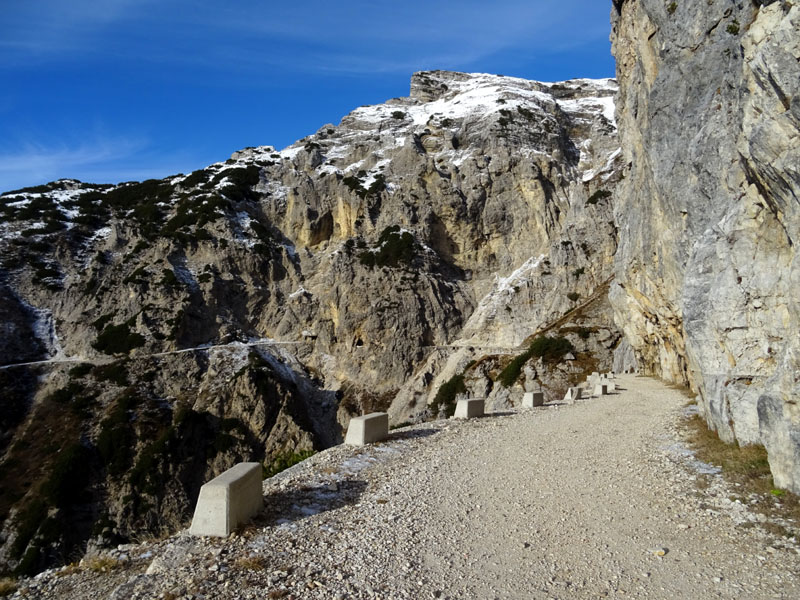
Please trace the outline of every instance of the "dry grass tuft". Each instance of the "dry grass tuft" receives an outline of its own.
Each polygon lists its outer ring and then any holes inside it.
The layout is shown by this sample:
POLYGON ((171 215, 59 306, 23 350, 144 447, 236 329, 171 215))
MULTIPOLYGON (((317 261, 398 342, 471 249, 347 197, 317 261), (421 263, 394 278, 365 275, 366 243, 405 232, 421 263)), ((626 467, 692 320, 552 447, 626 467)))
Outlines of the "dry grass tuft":
POLYGON ((0 578, 0 597, 4 597, 13 594, 17 589, 17 584, 16 580, 9 578, 0 578))
POLYGON ((686 420, 690 432, 689 443, 699 460, 720 467, 727 479, 744 486, 750 491, 758 493, 770 493, 773 488, 772 478, 768 463, 766 450, 761 446, 754 445, 748 446, 740 446, 723 442, 714 431, 710 430, 701 416, 693 415, 686 420))
POLYGON ((121 566, 121 563, 116 559, 106 556, 94 556, 84 560, 82 566, 84 569, 100 573, 104 573, 109 572, 121 566))
POLYGON ((236 560, 234 564, 235 568, 242 570, 259 571, 267 568, 267 562, 263 557, 253 556, 248 556, 236 560))
MULTIPOLYGON (((696 414, 687 419, 688 443, 699 460, 720 467, 724 478, 737 488, 737 492, 744 496, 756 495, 757 501, 750 506, 769 517, 785 519, 800 529, 800 497, 788 491, 775 489, 765 448, 757 445, 743 446, 723 442, 715 432, 710 430, 701 416, 696 414)), ((791 533, 781 525, 772 523, 764 526, 769 532, 779 536, 791 537, 791 533)), ((698 482, 704 481, 702 477, 698 477, 698 482)), ((708 487, 708 482, 704 480, 705 486, 700 487, 708 487)))
POLYGON ((78 563, 73 562, 61 568, 61 569, 55 573, 59 577, 68 576, 80 572, 81 568, 78 563))
POLYGON ((697 403, 696 402, 697 393, 691 390, 688 386, 671 383, 664 384, 669 388, 675 390, 679 392, 687 398, 691 402, 687 402, 687 406, 697 403))

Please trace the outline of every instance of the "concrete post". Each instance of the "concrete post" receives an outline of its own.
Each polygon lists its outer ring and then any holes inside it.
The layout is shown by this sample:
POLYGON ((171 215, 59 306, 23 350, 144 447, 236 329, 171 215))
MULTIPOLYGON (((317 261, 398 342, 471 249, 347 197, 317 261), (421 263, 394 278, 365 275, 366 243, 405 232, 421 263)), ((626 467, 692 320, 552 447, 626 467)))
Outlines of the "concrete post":
POLYGON ((356 417, 351 419, 346 435, 345 444, 359 446, 380 441, 388 437, 389 426, 388 413, 378 412, 356 417))
POLYGON ((483 416, 484 414, 484 399, 464 399, 458 401, 455 412, 455 418, 464 419, 468 419, 483 416))
POLYGON ((598 384, 594 386, 593 397, 599 397, 603 395, 608 395, 608 389, 606 384, 598 384))
POLYGON ((523 396, 522 407, 527 408, 539 407, 544 405, 544 396, 542 392, 526 392, 523 396))
POLYGON ((201 487, 189 534, 201 536, 227 537, 235 528, 249 520, 263 509, 262 480, 262 467, 260 463, 240 463, 205 484, 201 487))

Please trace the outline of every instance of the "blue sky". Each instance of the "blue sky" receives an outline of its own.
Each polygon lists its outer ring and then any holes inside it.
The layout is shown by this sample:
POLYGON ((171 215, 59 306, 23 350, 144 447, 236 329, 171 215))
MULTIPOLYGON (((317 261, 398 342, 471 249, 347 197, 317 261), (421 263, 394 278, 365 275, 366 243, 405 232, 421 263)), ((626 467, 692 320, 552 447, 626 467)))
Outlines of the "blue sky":
POLYGON ((242 147, 268 144, 281 148, 331 122, 336 123, 353 108, 408 94, 410 74, 417 70, 436 69, 497 73, 547 81, 615 75, 608 39, 610 0, 391 1, 363 0, 272 2, 264 0, 28 0, 4 6, 0 29, 0 191, 68 177, 95 182, 116 182, 185 173, 223 159, 242 147))

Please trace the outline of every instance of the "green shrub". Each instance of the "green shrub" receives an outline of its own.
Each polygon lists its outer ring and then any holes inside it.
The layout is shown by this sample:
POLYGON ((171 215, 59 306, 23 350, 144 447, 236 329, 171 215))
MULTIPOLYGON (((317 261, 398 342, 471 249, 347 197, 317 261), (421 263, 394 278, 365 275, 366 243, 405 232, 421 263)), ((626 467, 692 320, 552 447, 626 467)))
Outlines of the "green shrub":
POLYGON ((530 346, 530 351, 533 357, 542 358, 547 362, 553 362, 561 358, 566 354, 574 351, 574 348, 567 338, 559 337, 551 338, 546 336, 542 336, 535 339, 530 346))
POLYGON ((573 302, 577 301, 580 297, 580 294, 576 292, 571 292, 567 294, 568 299, 572 301, 573 302))
POLYGON ((205 184, 208 180, 212 172, 201 169, 192 172, 180 182, 180 186, 183 188, 195 187, 201 184, 205 184))
POLYGON ((729 34, 733 35, 737 35, 739 33, 740 29, 740 25, 737 19, 735 19, 727 26, 726 30, 729 34))
POLYGON ((397 120, 401 120, 405 119, 406 115, 406 113, 402 111, 395 111, 391 114, 392 118, 397 120))
POLYGON ((93 348, 106 354, 126 354, 135 348, 142 347, 145 343, 145 338, 141 335, 131 331, 127 322, 120 325, 112 325, 108 326, 99 334, 97 339, 92 345, 93 348))
POLYGON ((123 279, 123 284, 130 284, 132 283, 138 285, 147 283, 147 278, 146 280, 148 274, 146 268, 142 266, 134 270, 130 275, 123 279))
POLYGON ((113 318, 113 313, 108 313, 110 314, 103 315, 91 323, 91 324, 97 331, 101 331, 113 318))
POLYGON ((671 15, 676 11, 677 7, 677 2, 672 1, 670 4, 667 8, 667 12, 671 15))
POLYGON ((590 196, 586 202, 587 205, 592 205, 596 204, 600 201, 608 198, 612 196, 612 192, 605 190, 599 189, 590 196))
POLYGON ((304 450, 299 452, 287 452, 275 456, 269 465, 265 464, 262 469, 262 474, 264 480, 280 472, 285 470, 294 465, 299 463, 315 454, 315 450, 304 450))
POLYGON ((65 405, 70 403, 75 395, 79 394, 83 388, 80 384, 74 382, 67 385, 66 387, 58 389, 47 396, 47 401, 65 405))
POLYGON ((533 121, 537 119, 537 115, 532 111, 522 106, 518 106, 517 109, 518 113, 528 120, 533 121))
POLYGON ((161 487, 161 483, 158 479, 158 466, 160 461, 169 454, 169 449, 176 432, 174 425, 163 429, 154 442, 146 446, 139 455, 138 459, 134 466, 129 472, 129 481, 134 488, 142 492, 152 495, 156 495, 161 487))
POLYGON ((385 228, 379 237, 377 249, 359 254, 359 262, 369 267, 398 267, 401 263, 410 265, 416 254, 414 236, 409 232, 401 232, 399 225, 385 228))
POLYGON ((127 365, 125 361, 117 361, 106 365, 97 365, 92 371, 93 377, 98 381, 105 381, 114 383, 120 386, 126 386, 129 384, 128 377, 127 365))
POLYGON ((577 269, 572 272, 573 277, 578 278, 585 273, 585 269, 586 268, 582 267, 577 269))
MULTIPOLYGON (((229 205, 229 201, 217 194, 192 197, 187 195, 178 202, 175 215, 165 224, 161 231, 162 235, 180 238, 180 233, 184 233, 194 226, 201 228, 207 224, 223 216, 229 205)), ((249 195, 249 188, 246 184, 242 184, 248 192, 236 192, 234 187, 223 189, 226 195, 238 197, 237 194, 249 195)))
POLYGON ((375 253, 368 251, 364 251, 359 256, 359 263, 368 267, 371 268, 375 266, 375 253))
POLYGON ((501 372, 498 378, 499 382, 505 387, 511 387, 517 380, 524 364, 530 359, 531 354, 528 350, 526 352, 515 357, 501 372))
POLYGON ((81 378, 85 377, 88 373, 92 371, 93 367, 92 363, 81 363, 76 366, 72 368, 68 371, 69 376, 75 378, 81 378))
POLYGON ((361 170, 356 176, 348 176, 342 179, 342 183, 345 185, 359 197, 363 199, 374 196, 382 191, 386 189, 385 179, 384 175, 378 174, 368 188, 364 187, 362 179, 366 178, 366 171, 361 170))
POLYGON ((251 221, 250 226, 252 230, 261 241, 262 242, 267 245, 270 245, 274 243, 273 237, 269 229, 257 221, 251 221))
POLYGON ((209 456, 227 451, 234 446, 238 438, 229 432, 238 431, 244 434, 248 433, 247 427, 241 420, 234 418, 225 418, 220 421, 219 429, 211 446, 215 452, 211 453, 209 448, 209 456))
POLYGON ((505 387, 511 387, 517 380, 524 364, 534 357, 541 358, 546 362, 553 362, 569 352, 574 351, 574 348, 568 340, 562 337, 552 338, 545 336, 536 337, 525 352, 515 357, 503 370, 498 377, 498 381, 505 387))
POLYGON ((463 373, 454 376, 442 385, 437 392, 432 405, 432 409, 436 415, 442 414, 442 410, 447 418, 451 416, 455 413, 457 395, 466 392, 463 373))
POLYGON ((168 287, 174 287, 178 286, 179 282, 174 272, 170 269, 162 269, 162 278, 159 283, 163 286, 168 287))
POLYGON ((250 165, 245 168, 227 169, 219 172, 212 183, 216 184, 227 178, 227 185, 221 190, 224 195, 232 201, 236 202, 256 199, 257 195, 253 192, 252 187, 258 184, 260 180, 260 169, 254 165, 250 165))

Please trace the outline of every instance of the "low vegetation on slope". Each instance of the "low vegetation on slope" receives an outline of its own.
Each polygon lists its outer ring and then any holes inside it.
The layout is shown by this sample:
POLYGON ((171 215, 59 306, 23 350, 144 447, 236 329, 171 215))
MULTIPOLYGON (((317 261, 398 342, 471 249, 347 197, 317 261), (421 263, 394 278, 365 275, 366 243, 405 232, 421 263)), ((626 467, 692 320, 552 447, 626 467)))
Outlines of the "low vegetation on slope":
MULTIPOLYGON (((709 428, 703 418, 698 414, 694 414, 686 419, 689 444, 698 459, 706 463, 719 467, 725 479, 732 483, 739 493, 737 499, 755 508, 768 516, 788 519, 800 530, 800 496, 775 487, 765 448, 760 445, 749 445, 729 444, 721 440, 717 434, 709 428)), ((793 533, 771 519, 763 525, 769 532, 782 537, 792 537, 793 533)), ((708 486, 707 476, 699 476, 698 485, 708 486)))
POLYGON ((560 359, 565 355, 575 350, 572 344, 565 337, 555 337, 541 336, 536 338, 525 352, 515 357, 500 373, 498 380, 504 387, 511 387, 516 382, 525 363, 534 358, 540 358, 547 362, 554 362, 560 359))

